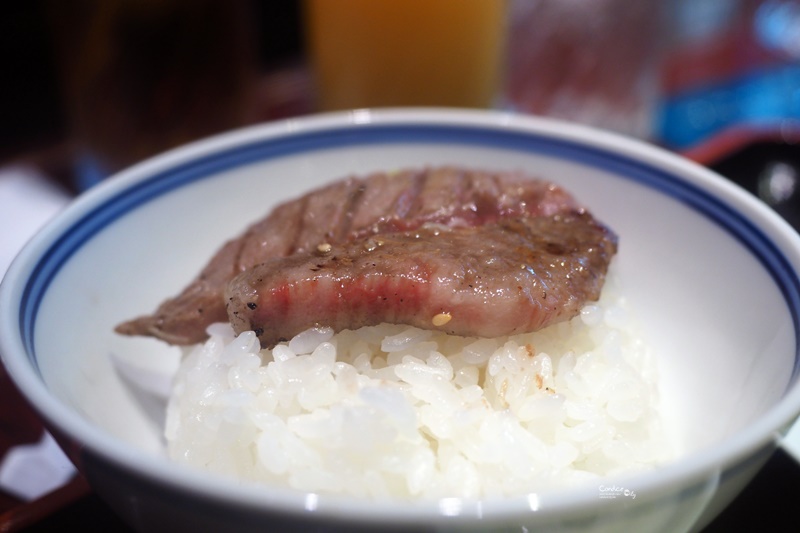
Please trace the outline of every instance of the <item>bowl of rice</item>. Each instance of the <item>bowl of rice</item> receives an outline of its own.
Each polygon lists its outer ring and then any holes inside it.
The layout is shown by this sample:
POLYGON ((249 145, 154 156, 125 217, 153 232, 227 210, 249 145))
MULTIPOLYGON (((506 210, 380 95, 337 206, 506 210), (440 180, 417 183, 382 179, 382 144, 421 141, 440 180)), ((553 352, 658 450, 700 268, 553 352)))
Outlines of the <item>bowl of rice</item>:
POLYGON ((135 530, 249 531, 276 530, 352 531, 362 529, 508 531, 691 531, 707 526, 753 478, 799 415, 798 336, 800 332, 800 238, 786 222, 748 193, 703 167, 645 143, 573 124, 499 112, 422 109, 384 109, 334 113, 265 124, 201 140, 137 164, 82 194, 34 237, 14 261, 0 287, 0 355, 9 374, 94 490, 135 530), (336 331, 322 324, 263 348, 253 331, 236 332, 225 321, 208 326, 206 341, 178 347, 158 339, 119 335, 115 326, 149 310, 184 286, 224 242, 280 204, 343 177, 445 165, 525 173, 560 184, 616 233, 620 242, 598 300, 586 303, 575 317, 537 331, 490 338, 466 336, 390 323, 336 331))

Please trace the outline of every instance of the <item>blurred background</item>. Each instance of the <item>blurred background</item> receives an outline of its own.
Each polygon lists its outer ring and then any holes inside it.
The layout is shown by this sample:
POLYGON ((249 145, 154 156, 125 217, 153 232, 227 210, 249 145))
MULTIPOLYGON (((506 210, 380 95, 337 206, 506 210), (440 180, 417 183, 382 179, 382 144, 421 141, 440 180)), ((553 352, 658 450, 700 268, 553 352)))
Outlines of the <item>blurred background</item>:
POLYGON ((308 112, 309 89, 305 72, 298 63, 304 57, 299 3, 293 1, 201 0, 78 0, 72 1, 34 0, 9 3, 0 23, 0 61, 4 74, 0 92, 0 160, 7 161, 32 154, 45 164, 53 164, 65 186, 80 191, 107 174, 154 153, 191 140, 245 124, 308 112), (102 174, 81 178, 79 174, 93 171, 102 174), (89 148, 99 161, 88 160, 89 148))
MULTIPOLYGON (((5 1, 0 28, 0 273, 32 232, 80 192, 133 163, 183 143, 228 129, 319 112, 377 106, 445 106, 493 109, 562 119, 598 127, 654 143, 706 165, 748 189, 800 229, 800 0, 70 0, 5 1)), ((26 493, 18 490, 33 475, 25 472, 0 485, 0 531, 82 527, 87 516, 110 530, 123 527, 69 470, 67 478, 26 493)), ((34 457, 44 448, 39 420, 17 396, 0 368, 0 482, 4 481, 2 466, 12 448, 39 442, 34 457)), ((776 457, 749 491, 763 491, 760 510, 749 515, 786 517, 786 505, 775 495, 800 491, 798 465, 786 456, 776 457)), ((735 510, 718 520, 717 530, 748 520, 735 510)), ((57 465, 36 471, 43 477, 68 467, 57 465)))
POLYGON ((65 185, 80 191, 122 167, 178 144, 234 127, 320 111, 375 106, 426 105, 505 109, 586 123, 652 141, 704 162, 720 160, 743 146, 763 140, 795 144, 800 114, 800 4, 795 0, 425 0, 271 0, 108 0, 8 2, 0 22, 0 62, 4 74, 0 92, 0 163, 33 154, 64 167, 56 168, 65 185))

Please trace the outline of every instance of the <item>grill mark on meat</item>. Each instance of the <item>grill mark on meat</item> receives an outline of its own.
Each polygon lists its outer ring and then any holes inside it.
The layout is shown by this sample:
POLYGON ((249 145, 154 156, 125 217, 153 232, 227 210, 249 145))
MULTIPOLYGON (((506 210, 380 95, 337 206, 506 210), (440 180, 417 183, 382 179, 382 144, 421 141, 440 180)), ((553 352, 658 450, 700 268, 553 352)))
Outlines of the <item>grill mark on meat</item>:
POLYGON ((192 344, 206 340, 206 327, 212 323, 227 319, 224 293, 226 286, 233 277, 265 261, 314 251, 319 244, 343 244, 356 240, 416 229, 425 224, 438 224, 453 227, 473 227, 513 217, 532 218, 574 211, 579 207, 568 192, 550 183, 531 179, 520 174, 483 172, 450 167, 428 169, 406 170, 391 174, 381 173, 336 182, 279 205, 263 219, 254 223, 240 236, 226 242, 199 274, 181 293, 164 301, 152 314, 136 318, 119 325, 116 330, 126 335, 149 335, 173 344, 192 344))
POLYGON ((335 241, 339 227, 346 223, 346 211, 350 196, 357 185, 352 178, 338 183, 328 189, 325 195, 303 195, 304 204, 301 214, 302 230, 298 235, 293 247, 288 255, 308 251, 310 246, 322 241, 335 241))
POLYGON ((616 237, 584 211, 536 218, 506 219, 478 226, 447 229, 437 225, 382 236, 380 245, 372 249, 362 239, 335 246, 323 257, 305 253, 268 261, 234 278, 227 290, 229 320, 237 333, 255 329, 264 348, 316 325, 331 326, 337 331, 384 323, 401 323, 460 335, 492 337, 535 330, 575 316, 586 301, 598 299, 609 261, 616 250, 616 237))
MULTIPOLYGON (((478 180, 469 178, 469 198, 464 202, 479 218, 483 213, 491 211, 492 203, 484 190, 478 180)), ((499 190, 499 184, 496 176, 491 176, 487 181, 486 185, 492 188, 489 190, 499 190)))
POLYGON ((296 251, 302 229, 302 214, 307 207, 307 197, 301 197, 295 201, 280 205, 266 217, 250 226, 243 235, 233 240, 241 242, 241 250, 237 267, 241 271, 269 257, 288 255, 296 251))
POLYGON ((438 189, 444 181, 441 179, 442 169, 436 169, 421 176, 415 200, 412 208, 411 219, 418 218, 429 220, 434 220, 442 215, 441 211, 449 204, 460 204, 459 190, 462 183, 461 174, 456 168, 454 178, 449 180, 449 191, 445 190, 454 201, 448 202, 442 202, 442 190, 438 189))
POLYGON ((337 224, 338 231, 334 238, 335 242, 341 242, 345 241, 352 230, 353 219, 366 190, 370 186, 365 182, 354 182, 353 188, 348 195, 347 202, 344 213, 344 220, 337 224))
POLYGON ((419 172, 413 174, 406 191, 401 193, 398 197, 393 210, 393 218, 399 220, 407 220, 412 218, 421 209, 420 202, 420 196, 426 180, 426 173, 419 172))
POLYGON ((365 191, 354 215, 352 229, 347 237, 353 239, 368 235, 396 231, 402 231, 411 225, 422 223, 417 220, 420 209, 419 202, 426 173, 417 171, 405 171, 393 175, 389 174, 380 174, 371 176, 364 182, 365 191))

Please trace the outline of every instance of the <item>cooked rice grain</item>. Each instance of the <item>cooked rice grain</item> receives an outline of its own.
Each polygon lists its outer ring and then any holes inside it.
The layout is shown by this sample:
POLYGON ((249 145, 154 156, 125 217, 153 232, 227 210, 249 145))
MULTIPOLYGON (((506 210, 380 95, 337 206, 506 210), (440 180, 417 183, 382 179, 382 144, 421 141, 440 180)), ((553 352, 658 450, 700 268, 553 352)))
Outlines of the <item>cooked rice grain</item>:
POLYGON ((657 375, 654 358, 629 319, 624 299, 615 292, 610 278, 600 301, 587 307, 573 320, 538 332, 497 339, 466 338, 390 324, 334 333, 325 327, 309 330, 270 350, 261 350, 253 331, 235 337, 226 323, 210 327, 211 338, 203 345, 186 351, 168 408, 166 432, 169 454, 174 460, 241 479, 292 487, 303 491, 350 494, 366 498, 431 499, 445 497, 488 498, 577 485, 606 476, 650 468, 671 456, 658 411, 657 375))

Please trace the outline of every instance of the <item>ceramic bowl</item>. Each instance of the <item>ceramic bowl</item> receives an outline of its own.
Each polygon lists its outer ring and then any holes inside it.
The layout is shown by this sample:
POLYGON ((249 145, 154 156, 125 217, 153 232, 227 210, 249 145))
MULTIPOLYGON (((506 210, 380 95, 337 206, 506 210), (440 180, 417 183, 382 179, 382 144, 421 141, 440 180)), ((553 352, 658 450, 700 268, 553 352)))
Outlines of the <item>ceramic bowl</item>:
POLYGON ((357 528, 456 530, 675 531, 699 529, 719 513, 756 473, 800 411, 798 365, 800 238, 783 220, 749 194, 702 167, 647 144, 584 127, 499 112, 390 109, 363 110, 289 120, 231 132, 182 147, 136 165, 84 193, 34 237, 11 265, 0 291, 0 349, 8 372, 91 485, 125 520, 138 530, 255 531, 265 528, 352 531, 357 528), (278 203, 338 177, 441 163, 501 170, 520 170, 561 183, 620 235, 617 273, 658 360, 663 413, 679 458, 651 472, 572 489, 490 501, 371 502, 299 492, 280 487, 258 489, 175 464, 165 456, 162 432, 164 386, 153 378, 173 371, 177 352, 159 341, 116 336, 112 328, 119 322, 148 311, 186 284, 219 246, 278 203), (620 489, 614 498, 603 497, 609 488, 620 489))

